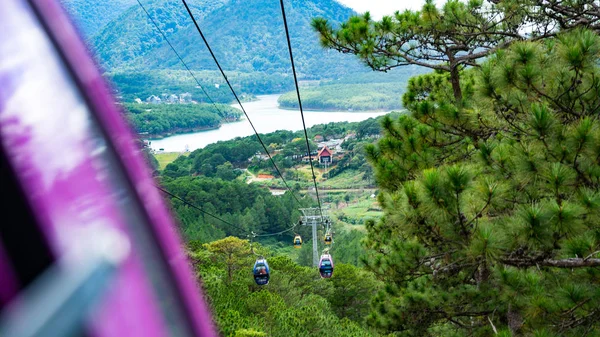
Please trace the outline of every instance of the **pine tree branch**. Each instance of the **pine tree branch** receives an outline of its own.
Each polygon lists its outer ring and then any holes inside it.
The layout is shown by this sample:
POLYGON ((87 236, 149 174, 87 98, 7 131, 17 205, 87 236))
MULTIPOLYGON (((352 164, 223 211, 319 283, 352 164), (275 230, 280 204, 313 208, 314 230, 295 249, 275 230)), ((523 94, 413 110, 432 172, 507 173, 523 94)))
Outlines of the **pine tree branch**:
POLYGON ((555 259, 522 258, 506 258, 499 261, 504 264, 520 268, 526 268, 534 266, 546 267, 565 268, 599 267, 600 267, 600 258, 570 258, 557 260, 555 259))
POLYGON ((561 331, 564 331, 572 329, 583 324, 591 318, 595 317, 600 310, 598 309, 597 309, 592 311, 588 314, 586 316, 571 320, 565 323, 561 324, 561 331))
POLYGON ((596 251, 587 256, 584 260, 588 260, 589 259, 593 256, 599 253, 600 253, 600 249, 599 251, 596 251))
POLYGON ((572 308, 562 314, 564 316, 568 316, 570 315, 576 310, 590 301, 590 298, 588 298, 586 299, 581 301, 576 305, 572 308))
POLYGON ((469 227, 473 224, 474 221, 482 216, 483 213, 491 203, 492 199, 492 195, 490 194, 487 199, 486 202, 486 203, 480 211, 468 222, 466 226, 469 227))

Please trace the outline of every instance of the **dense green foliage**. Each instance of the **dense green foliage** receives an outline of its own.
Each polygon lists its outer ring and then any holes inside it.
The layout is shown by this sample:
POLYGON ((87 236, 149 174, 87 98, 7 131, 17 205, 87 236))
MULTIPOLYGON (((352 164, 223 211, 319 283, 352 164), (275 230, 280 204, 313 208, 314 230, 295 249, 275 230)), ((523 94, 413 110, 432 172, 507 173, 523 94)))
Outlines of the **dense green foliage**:
POLYGON ((106 0, 95 2, 92 6, 88 0, 60 0, 62 4, 73 19, 78 28, 85 37, 90 38, 97 34, 106 24, 115 19, 124 11, 136 3, 135 0, 106 0))
POLYGON ((269 285, 260 287, 254 284, 251 271, 255 256, 251 253, 248 241, 230 237, 203 245, 191 245, 190 255, 203 281, 203 285, 222 336, 311 336, 315 335, 328 336, 370 336, 374 334, 361 327, 364 317, 368 311, 368 301, 380 285, 372 275, 354 266, 338 263, 332 279, 321 279, 315 268, 299 266, 286 256, 274 256, 266 249, 255 243, 254 250, 267 257, 271 268, 271 279, 269 285))
POLYGON ((325 17, 315 18, 312 23, 314 29, 319 32, 320 40, 323 46, 345 53, 355 54, 369 67, 378 71, 388 71, 393 68, 416 65, 434 69, 448 74, 455 100, 460 101, 463 95, 460 80, 460 71, 466 67, 476 65, 478 61, 487 57, 498 49, 505 47, 516 41, 529 40, 535 41, 554 37, 558 29, 567 29, 579 26, 596 27, 600 24, 600 16, 597 10, 598 5, 592 0, 544 1, 546 0, 508 0, 500 1, 480 0, 462 1, 452 0, 446 1, 442 7, 438 8, 434 0, 426 0, 421 11, 398 11, 390 16, 385 16, 379 21, 375 21, 368 12, 363 15, 350 17, 347 21, 339 25, 325 17))
POLYGON ((375 145, 366 148, 382 193, 377 197, 386 213, 382 221, 367 223, 369 258, 364 261, 387 285, 375 299, 369 323, 384 331, 409 336, 595 336, 600 334, 597 314, 600 310, 598 275, 599 218, 600 126, 597 121, 600 87, 598 61, 600 54, 600 40, 596 34, 600 16, 595 1, 512 0, 508 1, 447 1, 441 9, 428 0, 420 11, 404 11, 374 22, 368 14, 353 17, 338 27, 321 18, 312 21, 325 47, 356 55, 372 69, 383 71, 412 64, 433 68, 437 72, 412 78, 402 101, 412 115, 384 119, 384 137, 375 145), (577 29, 589 27, 596 32, 577 29))
MULTIPOLYGON (((206 242, 220 238, 224 235, 231 235, 244 236, 251 231, 258 233, 267 232, 276 232, 288 228, 299 219, 300 214, 296 203, 289 192, 282 196, 274 196, 266 189, 237 180, 227 181, 218 178, 198 177, 192 177, 188 176, 173 178, 162 176, 161 185, 171 193, 186 200, 193 205, 201 205, 203 210, 238 226, 233 227, 184 204, 177 200, 172 200, 173 207, 179 219, 182 233, 187 241, 195 241, 206 242)), ((290 233, 284 237, 291 241, 290 233)), ((307 201, 307 205, 311 204, 307 201)))
MULTIPOLYGON (((278 176, 269 159, 253 158, 255 154, 265 152, 254 136, 247 136, 211 144, 202 149, 195 150, 188 156, 181 156, 166 167, 163 174, 170 177, 177 177, 191 175, 203 175, 209 177, 215 176, 227 180, 235 179, 241 172, 232 168, 247 168, 256 173, 267 173, 278 176), (228 170, 233 173, 225 174, 228 170)), ((335 169, 330 170, 330 178, 349 169, 359 169, 370 174, 363 179, 371 179, 372 169, 366 164, 362 145, 373 140, 364 138, 380 134, 381 129, 379 121, 384 117, 380 117, 352 123, 346 122, 315 125, 307 130, 311 139, 318 134, 326 139, 341 138, 350 133, 356 134, 357 139, 346 141, 344 147, 349 152, 335 169)), ((286 178, 293 180, 296 175, 293 168, 306 153, 306 145, 303 131, 277 131, 272 133, 261 135, 263 142, 269 146, 273 159, 286 178)), ((312 151, 316 151, 317 147, 313 141, 309 140, 312 151)), ((282 182, 276 180, 276 185, 282 182)), ((307 179, 306 184, 310 183, 307 179)))
POLYGON ((127 117, 132 124, 136 132, 155 136, 168 134, 178 132, 186 132, 220 127, 222 121, 238 121, 243 112, 228 105, 220 104, 216 107, 210 104, 133 104, 123 104, 127 117))
POLYGON ((375 147, 368 147, 369 158, 375 166, 376 178, 383 191, 378 197, 387 215, 380 223, 369 223, 368 247, 373 251, 367 265, 386 282, 385 292, 378 295, 370 323, 389 331, 402 331, 407 335, 465 335, 488 336, 494 328, 504 335, 551 336, 582 336, 600 334, 597 313, 600 308, 598 260, 600 207, 600 123, 597 118, 600 105, 600 69, 596 63, 600 54, 600 39, 594 32, 578 30, 543 42, 521 42, 494 55, 477 70, 464 71, 461 75, 464 99, 460 104, 453 103, 454 96, 447 74, 429 74, 412 79, 403 102, 413 115, 384 120, 384 136, 375 147))

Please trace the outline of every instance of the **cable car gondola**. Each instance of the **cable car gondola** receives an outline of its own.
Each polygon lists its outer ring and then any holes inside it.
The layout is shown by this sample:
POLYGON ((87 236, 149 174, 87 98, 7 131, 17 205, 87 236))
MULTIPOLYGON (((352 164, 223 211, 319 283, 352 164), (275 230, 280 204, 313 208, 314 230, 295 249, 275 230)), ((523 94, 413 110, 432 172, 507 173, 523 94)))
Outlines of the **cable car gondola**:
POLYGON ((332 235, 329 233, 327 233, 324 238, 324 240, 325 244, 330 245, 331 245, 332 241, 332 235))
POLYGON ((256 261, 253 268, 253 273, 255 281, 257 285, 264 285, 268 284, 270 276, 270 270, 267 261, 263 257, 259 257, 256 261))
POLYGON ((295 235, 293 242, 294 248, 301 248, 302 244, 302 240, 300 235, 295 235))
POLYGON ((322 254, 319 263, 319 272, 321 277, 324 278, 331 278, 331 277, 333 273, 334 267, 332 258, 330 254, 322 254))

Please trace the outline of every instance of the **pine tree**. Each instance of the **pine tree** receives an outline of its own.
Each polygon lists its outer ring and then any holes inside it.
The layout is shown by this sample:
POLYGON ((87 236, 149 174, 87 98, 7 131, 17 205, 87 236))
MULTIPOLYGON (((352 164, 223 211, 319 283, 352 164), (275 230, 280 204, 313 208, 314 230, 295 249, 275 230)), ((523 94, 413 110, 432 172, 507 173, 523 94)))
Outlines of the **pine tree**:
POLYGON ((599 334, 596 316, 600 310, 598 279, 600 231, 598 227, 600 159, 598 58, 600 47, 597 34, 600 12, 596 0, 527 0, 487 1, 475 0, 466 2, 449 1, 440 9, 428 0, 421 11, 406 11, 374 22, 368 13, 351 18, 337 29, 321 18, 312 21, 325 47, 356 55, 373 70, 386 71, 398 66, 417 65, 432 68, 436 72, 411 79, 402 102, 411 114, 383 121, 384 138, 366 150, 382 192, 378 197, 386 216, 378 223, 369 220, 367 247, 373 252, 365 262, 387 285, 374 300, 370 323, 384 330, 412 336, 433 335, 493 335, 578 336, 599 334))
POLYGON ((382 191, 377 197, 386 212, 381 222, 367 222, 369 258, 364 261, 387 285, 374 300, 369 323, 389 332, 401 332, 408 336, 445 335, 486 336, 495 334, 507 336, 590 336, 600 334, 600 257, 600 101, 600 37, 591 30, 576 29, 541 41, 516 42, 490 56, 479 68, 461 71, 462 103, 457 105, 448 73, 438 72, 413 78, 403 99, 411 113, 394 120, 388 118, 383 121, 384 135, 376 145, 366 149, 382 191))
POLYGON ((433 0, 427 0, 420 11, 411 11, 397 12, 392 16, 386 16, 380 21, 374 21, 369 13, 352 17, 338 28, 334 28, 325 18, 315 18, 312 23, 313 28, 318 32, 323 46, 345 53, 355 54, 367 65, 376 71, 387 71, 396 67, 411 65, 417 65, 448 73, 455 101, 460 105, 463 99, 460 73, 465 67, 477 65, 477 61, 517 41, 527 40, 536 41, 555 36, 558 28, 565 30, 576 27, 586 27, 598 30, 600 23, 600 10, 597 1, 591 0, 472 0, 466 1, 450 0, 441 8, 437 8, 433 0))

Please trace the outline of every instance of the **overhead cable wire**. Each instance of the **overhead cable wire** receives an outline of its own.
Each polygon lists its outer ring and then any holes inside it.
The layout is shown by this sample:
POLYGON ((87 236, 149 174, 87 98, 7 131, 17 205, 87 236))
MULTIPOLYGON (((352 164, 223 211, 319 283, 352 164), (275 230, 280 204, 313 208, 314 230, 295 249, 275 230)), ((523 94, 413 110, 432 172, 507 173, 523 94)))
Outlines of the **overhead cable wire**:
POLYGON ((217 66, 243 112, 251 126, 257 138, 270 160, 276 171, 280 177, 286 187, 291 193, 293 197, 298 204, 301 204, 290 187, 277 166, 267 148, 256 129, 245 109, 222 68, 212 50, 200 27, 185 0, 182 1, 188 13, 201 37, 212 57, 217 66))
POLYGON ((213 214, 208 212, 197 206, 178 196, 166 190, 159 186, 156 186, 159 190, 175 199, 176 199, 206 215, 210 216, 228 225, 236 228, 243 232, 248 233, 249 231, 239 226, 225 220, 213 214))
MULTIPOLYGON (((136 0, 154 26, 159 32, 180 61, 215 108, 223 115, 223 114, 209 95, 178 52, 176 50, 164 33, 140 1, 141 0, 136 0)), ((199 207, 176 195, 158 186, 155 186, 162 192, 201 212, 202 213, 240 230, 243 232, 248 232, 248 231, 211 213, 208 212, 199 207)), ((264 148, 264 144, 258 135, 248 116, 244 110, 236 94, 233 90, 210 48, 203 35, 202 36, 221 71, 233 93, 249 121, 264 148)), ((251 232, 252 237, 262 237, 279 235, 292 230, 296 227, 296 223, 293 226, 285 230, 276 233, 258 234, 251 232)), ((199 28, 187 5, 184 0, 184 3, 197 28, 199 28)), ((299 201, 292 191, 292 195, 297 202, 299 201)), ((278 173, 281 174, 275 164, 273 163, 278 173)), ((285 180, 284 181, 291 193, 291 191, 285 180)), ((271 159, 273 161, 270 155, 267 150, 267 153, 271 159)))
POLYGON ((218 107, 214 101, 209 95, 183 59, 168 39, 165 34, 140 1, 141 0, 136 0, 137 2, 146 14, 154 26, 159 32, 183 65, 208 99, 217 110, 222 118, 226 116, 218 107))
POLYGON ((285 230, 278 232, 274 233, 260 234, 254 234, 255 237, 262 237, 273 236, 280 235, 289 231, 293 230, 296 226, 296 224, 293 225, 293 226, 285 230))
POLYGON ((195 209, 206 215, 207 215, 224 223, 235 228, 236 228, 245 233, 250 233, 246 235, 249 237, 263 237, 279 235, 292 230, 298 225, 296 224, 292 225, 291 227, 282 231, 274 233, 256 234, 252 231, 250 231, 230 222, 227 221, 213 214, 206 211, 201 208, 178 196, 174 194, 159 186, 156 186, 159 190, 175 199, 179 200, 186 205, 195 209))
POLYGON ((314 169, 308 137, 302 105, 298 82, 295 67, 291 43, 287 22, 284 6, 283 0, 280 0, 280 2, 283 20, 287 41, 289 53, 297 95, 299 106, 299 108, 302 119, 303 128, 305 136, 307 150, 309 158, 310 168, 311 166, 312 177, 315 189, 321 220, 323 223, 324 219, 318 189, 314 169))

